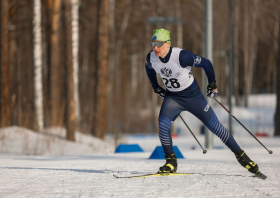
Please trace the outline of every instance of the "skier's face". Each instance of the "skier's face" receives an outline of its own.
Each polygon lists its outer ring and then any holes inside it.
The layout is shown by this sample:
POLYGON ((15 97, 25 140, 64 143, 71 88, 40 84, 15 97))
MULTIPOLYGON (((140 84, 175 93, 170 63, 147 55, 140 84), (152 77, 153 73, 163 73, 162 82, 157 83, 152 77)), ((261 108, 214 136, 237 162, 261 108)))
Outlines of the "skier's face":
POLYGON ((168 54, 170 46, 170 44, 166 43, 165 43, 160 47, 156 46, 158 45, 153 46, 153 50, 156 56, 159 57, 163 58, 168 54))

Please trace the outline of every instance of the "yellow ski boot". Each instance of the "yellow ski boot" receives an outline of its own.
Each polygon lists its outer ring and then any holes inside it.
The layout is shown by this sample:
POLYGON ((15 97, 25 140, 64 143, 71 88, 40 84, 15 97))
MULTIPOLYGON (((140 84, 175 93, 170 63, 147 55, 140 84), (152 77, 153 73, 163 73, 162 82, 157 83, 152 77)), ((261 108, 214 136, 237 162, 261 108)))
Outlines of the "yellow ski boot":
POLYGON ((166 162, 164 166, 160 167, 158 173, 175 173, 177 170, 177 158, 174 152, 166 154, 165 153, 165 158, 166 162))

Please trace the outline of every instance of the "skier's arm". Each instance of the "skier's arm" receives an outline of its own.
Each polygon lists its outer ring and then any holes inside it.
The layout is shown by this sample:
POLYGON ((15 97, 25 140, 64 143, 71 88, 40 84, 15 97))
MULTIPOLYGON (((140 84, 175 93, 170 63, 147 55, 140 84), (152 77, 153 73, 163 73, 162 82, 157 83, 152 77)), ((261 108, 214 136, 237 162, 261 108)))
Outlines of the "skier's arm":
POLYGON ((145 66, 147 75, 151 83, 154 90, 157 90, 159 87, 160 89, 160 87, 157 80, 156 72, 152 67, 152 66, 150 62, 150 52, 147 56, 145 66))
POLYGON ((192 53, 186 50, 181 50, 180 54, 179 59, 181 66, 185 68, 185 67, 189 66, 196 67, 202 67, 204 70, 207 76, 209 84, 216 82, 214 70, 211 61, 207 59, 192 53))

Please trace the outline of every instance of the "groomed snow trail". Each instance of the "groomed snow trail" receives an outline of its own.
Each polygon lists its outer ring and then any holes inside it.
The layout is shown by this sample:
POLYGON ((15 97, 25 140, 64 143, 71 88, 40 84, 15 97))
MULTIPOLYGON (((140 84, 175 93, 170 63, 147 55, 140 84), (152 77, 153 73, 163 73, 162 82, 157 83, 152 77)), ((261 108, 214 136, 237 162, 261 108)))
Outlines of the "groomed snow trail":
POLYGON ((255 178, 245 169, 238 164, 232 152, 226 149, 220 150, 209 150, 204 156, 200 150, 191 150, 182 152, 186 159, 178 159, 179 165, 177 172, 202 173, 202 175, 197 174, 184 176, 160 177, 156 177, 125 179, 117 179, 113 177, 113 173, 122 176, 152 173, 157 172, 159 166, 164 165, 164 160, 149 160, 150 152, 142 153, 118 154, 87 156, 59 156, 55 157, 29 156, 0 156, 0 197, 112 197, 255 197, 280 197, 280 147, 274 147, 270 148, 274 152, 271 156, 262 148, 258 147, 256 148, 245 148, 246 153, 259 165, 260 169, 268 178, 265 180, 255 178))

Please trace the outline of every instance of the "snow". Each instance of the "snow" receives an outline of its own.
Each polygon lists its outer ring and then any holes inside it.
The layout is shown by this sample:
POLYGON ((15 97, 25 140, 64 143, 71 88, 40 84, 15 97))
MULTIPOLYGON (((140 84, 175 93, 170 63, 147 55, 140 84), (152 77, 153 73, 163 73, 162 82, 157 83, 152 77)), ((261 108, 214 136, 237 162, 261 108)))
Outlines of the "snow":
POLYGON ((114 151, 114 145, 112 144, 112 140, 103 141, 97 138, 93 137, 80 133, 76 132, 75 136, 76 142, 65 141, 66 132, 65 129, 59 128, 50 128, 40 133, 35 132, 25 128, 15 126, 0 129, 0 154, 5 155, 9 154, 16 155, 85 155, 111 153, 114 151))
MULTIPOLYGON (((234 120, 233 129, 234 137, 241 148, 245 150, 249 157, 259 165, 260 169, 268 178, 264 180, 256 178, 238 163, 233 153, 222 143, 220 139, 214 136, 214 149, 208 149, 207 154, 203 154, 201 149, 179 118, 173 125, 175 131, 181 131, 180 135, 173 139, 173 145, 177 145, 186 159, 178 159, 178 172, 185 173, 202 173, 183 176, 135 178, 131 179, 116 179, 112 175, 125 176, 156 173, 159 167, 164 164, 166 160, 152 160, 148 159, 156 147, 161 144, 157 135, 123 135, 118 143, 138 144, 145 152, 119 154, 113 153, 116 147, 113 135, 107 137, 103 140, 77 132, 75 134, 76 142, 69 142, 64 139, 66 131, 61 128, 49 128, 39 133, 20 127, 14 126, 0 129, 0 197, 10 197, 14 198, 21 197, 199 197, 280 197, 280 137, 273 137, 273 117, 275 112, 276 100, 276 95, 249 96, 249 108, 233 107, 232 114, 244 124, 252 133, 261 132, 268 134, 268 137, 257 137, 274 154, 270 154, 234 120)), ((201 122, 188 113, 183 111, 182 116, 195 134, 201 144, 205 146, 205 137, 200 132, 201 122)), ((220 121, 227 127, 228 121, 228 113, 217 104, 212 105, 220 121)))
MULTIPOLYGON (((259 165, 261 172, 268 176, 265 181, 254 177, 245 169, 239 165, 231 151, 223 146, 223 144, 218 138, 214 138, 214 146, 221 149, 214 149, 208 150, 207 154, 203 154, 201 149, 190 134, 173 139, 174 144, 180 149, 186 159, 178 159, 178 172, 187 173, 203 173, 183 176, 138 178, 130 179, 115 179, 113 175, 125 176, 152 173, 157 172, 158 168, 164 164, 164 160, 152 160, 148 159, 154 148, 161 143, 157 136, 124 136, 126 143, 138 143, 145 152, 135 153, 115 154, 113 140, 108 137, 105 141, 89 136, 77 133, 76 136, 77 142, 68 142, 62 138, 65 132, 60 129, 49 129, 48 132, 53 134, 48 136, 47 132, 38 133, 19 127, 8 127, 0 130, 0 197, 131 197, 280 197, 280 138, 271 137, 259 138, 261 142, 274 152, 271 156, 254 138, 248 136, 236 137, 236 140, 251 158, 259 165), (34 152, 33 148, 37 148, 37 156, 34 152)), ((198 135, 198 139, 204 146, 204 136, 198 135)))

